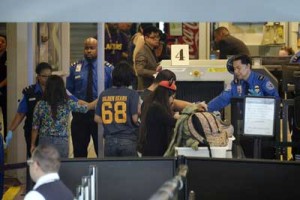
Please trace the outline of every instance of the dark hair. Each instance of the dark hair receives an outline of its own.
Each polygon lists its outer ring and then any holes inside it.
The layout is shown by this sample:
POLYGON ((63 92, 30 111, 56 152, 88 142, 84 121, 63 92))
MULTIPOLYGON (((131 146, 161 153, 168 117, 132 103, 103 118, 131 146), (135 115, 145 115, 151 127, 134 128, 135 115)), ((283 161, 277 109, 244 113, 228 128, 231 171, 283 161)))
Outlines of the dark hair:
POLYGON ((164 70, 163 70, 159 72, 154 80, 154 83, 158 83, 165 80, 168 81, 172 80, 175 81, 176 81, 176 77, 175 73, 170 70, 166 69, 164 70))
POLYGON ((143 108, 141 116, 141 123, 139 131, 138 148, 139 151, 143 152, 143 147, 146 141, 147 132, 146 123, 146 119, 149 108, 151 104, 156 103, 160 104, 167 112, 171 117, 173 114, 173 113, 171 109, 171 106, 169 102, 169 97, 174 94, 175 94, 175 91, 171 90, 161 86, 158 86, 154 91, 154 92, 150 94, 151 95, 147 97, 143 103, 143 108))
POLYGON ((42 145, 38 145, 33 152, 32 156, 32 160, 37 162, 44 173, 49 173, 58 172, 60 167, 60 156, 58 151, 53 145, 45 144, 40 144, 42 145))
POLYGON ((246 55, 237 55, 233 57, 232 62, 236 61, 241 60, 242 65, 243 64, 247 64, 245 65, 250 64, 250 69, 252 66, 252 61, 250 57, 246 55))
POLYGON ((35 70, 36 74, 40 75, 40 74, 43 70, 47 69, 51 70, 52 73, 52 68, 50 64, 46 62, 42 62, 37 65, 35 70))
POLYGON ((287 52, 289 56, 291 56, 295 54, 294 50, 290 47, 284 46, 283 48, 282 46, 280 50, 283 50, 287 52))
POLYGON ((153 24, 151 23, 141 23, 140 26, 143 30, 147 27, 149 26, 153 26, 153 24))
POLYGON ((144 36, 148 36, 152 33, 159 33, 159 29, 157 27, 153 26, 149 26, 147 27, 143 30, 143 34, 144 36))
POLYGON ((7 39, 6 35, 2 34, 0 34, 0 37, 3 37, 6 41, 7 43, 7 39))
POLYGON ((226 27, 220 26, 222 27, 218 27, 218 28, 214 30, 214 33, 218 35, 222 35, 227 36, 225 35, 230 35, 229 31, 226 27))
POLYGON ((130 64, 126 61, 122 61, 118 63, 117 63, 112 72, 112 85, 118 87, 124 86, 128 86, 131 85, 132 80, 134 76, 134 72, 133 69, 130 64))
POLYGON ((56 120, 57 110, 58 106, 61 105, 65 104, 69 98, 67 94, 63 79, 60 76, 56 75, 51 75, 47 80, 45 88, 45 91, 42 99, 48 103, 50 105, 51 109, 52 118, 55 120, 56 120))

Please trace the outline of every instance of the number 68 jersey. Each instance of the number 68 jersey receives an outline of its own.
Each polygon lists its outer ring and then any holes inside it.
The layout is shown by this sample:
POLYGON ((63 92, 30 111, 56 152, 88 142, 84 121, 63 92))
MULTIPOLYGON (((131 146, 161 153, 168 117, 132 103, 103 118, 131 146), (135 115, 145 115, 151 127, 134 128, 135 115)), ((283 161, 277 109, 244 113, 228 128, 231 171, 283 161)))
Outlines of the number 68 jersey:
POLYGON ((99 96, 97 105, 96 110, 96 115, 101 116, 102 122, 104 129, 104 137, 107 135, 115 135, 120 137, 124 136, 125 137, 132 137, 130 136, 136 137, 135 130, 136 132, 137 127, 132 120, 132 115, 138 114, 139 94, 134 90, 130 89, 126 87, 113 87, 102 92, 99 96))

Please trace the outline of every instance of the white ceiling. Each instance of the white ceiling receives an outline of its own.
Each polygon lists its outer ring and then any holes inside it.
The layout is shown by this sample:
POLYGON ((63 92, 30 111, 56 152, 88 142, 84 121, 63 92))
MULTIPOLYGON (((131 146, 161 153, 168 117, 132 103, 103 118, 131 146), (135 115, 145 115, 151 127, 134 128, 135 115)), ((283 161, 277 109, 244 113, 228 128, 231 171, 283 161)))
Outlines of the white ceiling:
POLYGON ((201 22, 223 21, 238 22, 253 22, 276 21, 300 21, 300 0, 205 0, 105 0, 13 0, 1 0, 0 18, 0 22, 142 22, 156 22, 160 21, 169 22, 190 22, 194 21, 201 22))

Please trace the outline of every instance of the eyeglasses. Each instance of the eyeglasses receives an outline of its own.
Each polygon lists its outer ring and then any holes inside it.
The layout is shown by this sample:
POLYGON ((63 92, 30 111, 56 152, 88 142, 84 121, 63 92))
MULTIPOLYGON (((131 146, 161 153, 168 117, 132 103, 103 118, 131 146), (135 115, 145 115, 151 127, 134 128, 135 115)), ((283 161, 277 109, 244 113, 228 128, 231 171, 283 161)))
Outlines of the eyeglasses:
POLYGON ((152 39, 160 40, 160 36, 147 36, 152 39))
POLYGON ((34 160, 30 159, 27 160, 27 165, 29 166, 33 164, 34 162, 34 160))

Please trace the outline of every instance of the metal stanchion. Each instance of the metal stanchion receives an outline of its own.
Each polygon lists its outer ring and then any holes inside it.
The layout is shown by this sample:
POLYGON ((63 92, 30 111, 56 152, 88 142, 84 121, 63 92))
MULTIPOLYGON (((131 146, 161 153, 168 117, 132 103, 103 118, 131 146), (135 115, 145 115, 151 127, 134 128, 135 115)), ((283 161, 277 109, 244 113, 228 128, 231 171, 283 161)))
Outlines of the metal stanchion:
POLYGON ((152 195, 149 200, 158 200, 156 199, 163 200, 173 200, 176 196, 179 190, 181 190, 183 187, 183 179, 185 179, 188 169, 189 168, 185 165, 180 165, 179 168, 178 175, 177 175, 172 179, 167 181, 159 188, 157 192, 152 195))
POLYGON ((90 166, 89 169, 89 175, 87 176, 83 176, 82 179, 81 185, 78 186, 76 190, 75 200, 96 200, 97 198, 97 194, 96 190, 97 186, 97 167, 95 166, 90 166))

